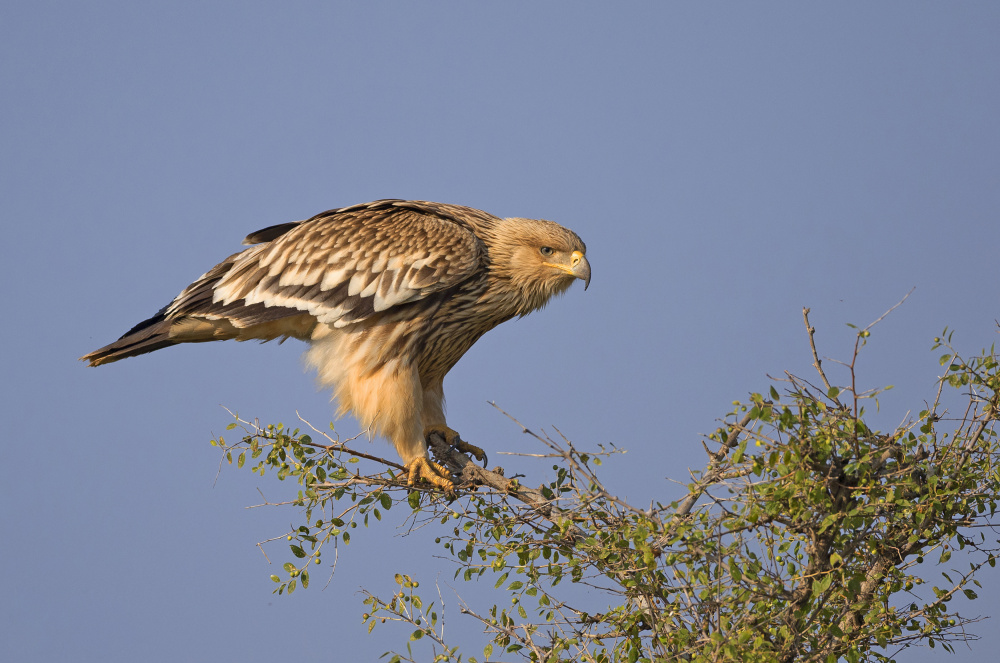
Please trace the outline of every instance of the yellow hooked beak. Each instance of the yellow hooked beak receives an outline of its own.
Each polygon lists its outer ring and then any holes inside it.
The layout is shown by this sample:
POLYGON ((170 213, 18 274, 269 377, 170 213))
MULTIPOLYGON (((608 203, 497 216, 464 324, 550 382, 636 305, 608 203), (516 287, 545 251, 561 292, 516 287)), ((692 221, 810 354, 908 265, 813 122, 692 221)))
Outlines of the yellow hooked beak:
POLYGON ((583 280, 585 284, 585 291, 589 286, 591 275, 591 270, 589 262, 583 253, 579 251, 575 251, 570 255, 569 264, 543 263, 548 266, 561 270, 574 277, 583 280))

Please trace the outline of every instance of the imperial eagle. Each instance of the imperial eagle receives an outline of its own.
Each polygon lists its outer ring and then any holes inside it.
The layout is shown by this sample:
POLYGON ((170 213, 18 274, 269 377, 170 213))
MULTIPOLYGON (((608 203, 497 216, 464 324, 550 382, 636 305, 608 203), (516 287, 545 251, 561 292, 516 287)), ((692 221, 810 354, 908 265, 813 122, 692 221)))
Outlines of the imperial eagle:
POLYGON ((504 321, 538 310, 580 278, 587 288, 591 274, 585 245, 575 233, 551 221, 516 218, 502 219, 469 207, 420 201, 382 200, 324 212, 304 221, 275 225, 251 234, 243 242, 252 246, 227 258, 182 291, 171 303, 112 343, 81 358, 93 367, 181 343, 234 339, 263 341, 293 337, 308 342, 307 363, 317 370, 319 383, 332 388, 341 415, 350 411, 362 425, 390 440, 405 464, 410 485, 421 478, 448 491, 453 487, 447 470, 429 459, 426 438, 435 432, 482 458, 481 450, 463 443, 445 421, 443 377, 483 334, 504 321))

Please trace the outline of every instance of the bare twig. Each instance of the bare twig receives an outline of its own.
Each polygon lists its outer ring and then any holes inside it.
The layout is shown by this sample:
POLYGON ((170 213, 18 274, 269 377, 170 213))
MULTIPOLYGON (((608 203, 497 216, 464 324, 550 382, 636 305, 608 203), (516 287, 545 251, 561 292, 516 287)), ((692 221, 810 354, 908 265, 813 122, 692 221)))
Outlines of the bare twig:
POLYGON ((806 326, 810 347, 814 361, 813 365, 820 376, 828 393, 832 387, 822 367, 822 362, 819 358, 814 339, 815 328, 811 326, 808 317, 811 309, 805 306, 802 310, 804 322, 806 326))

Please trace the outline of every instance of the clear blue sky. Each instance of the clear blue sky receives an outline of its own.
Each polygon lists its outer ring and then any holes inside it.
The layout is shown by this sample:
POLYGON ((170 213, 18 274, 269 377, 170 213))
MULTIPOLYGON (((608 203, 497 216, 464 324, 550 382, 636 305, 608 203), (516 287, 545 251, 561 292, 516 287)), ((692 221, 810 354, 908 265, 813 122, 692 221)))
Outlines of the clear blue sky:
MULTIPOLYGON (((451 425, 492 452, 533 450, 518 430, 485 403, 492 399, 531 427, 557 426, 582 447, 610 441, 630 451, 606 467, 611 489, 636 502, 675 497, 688 468, 702 464, 701 439, 735 400, 768 387, 766 375, 810 371, 800 309, 810 305, 822 353, 845 359, 853 338, 844 323, 867 324, 916 286, 908 302, 878 327, 859 368, 866 386, 897 385, 883 400, 878 423, 889 428, 931 397, 939 370, 930 342, 948 324, 969 353, 996 340, 1000 178, 1000 5, 993 3, 463 3, 35 2, 0 7, 0 211, 4 230, 1 412, 7 428, 0 478, 0 555, 5 575, 0 601, 0 658, 6 661, 373 660, 395 641, 364 636, 358 587, 389 593, 396 570, 443 584, 452 632, 478 656, 479 628, 457 614, 452 587, 474 602, 490 594, 451 580, 453 570, 423 532, 403 539, 390 528, 352 540, 331 583, 286 597, 271 596, 270 567, 254 543, 285 531, 292 514, 243 507, 288 496, 289 486, 228 470, 216 478, 218 456, 207 440, 229 423, 222 404, 248 417, 291 422, 296 412, 322 425, 333 411, 298 359, 303 346, 224 343, 175 348, 95 370, 75 361, 151 314, 258 228, 378 197, 416 198, 472 205, 500 215, 549 218, 575 229, 588 244, 594 279, 588 293, 577 287, 544 311, 491 332, 461 361, 446 383, 451 425)), ((947 661, 982 661, 1000 648, 995 620, 973 628, 985 638, 947 661)), ((983 599, 965 607, 970 614, 1000 615, 1000 572, 984 575, 983 599)), ((938 660, 942 652, 907 653, 907 661, 938 660)), ((517 465, 538 483, 545 468, 517 465)), ((356 422, 342 419, 337 430, 353 435, 356 422)))

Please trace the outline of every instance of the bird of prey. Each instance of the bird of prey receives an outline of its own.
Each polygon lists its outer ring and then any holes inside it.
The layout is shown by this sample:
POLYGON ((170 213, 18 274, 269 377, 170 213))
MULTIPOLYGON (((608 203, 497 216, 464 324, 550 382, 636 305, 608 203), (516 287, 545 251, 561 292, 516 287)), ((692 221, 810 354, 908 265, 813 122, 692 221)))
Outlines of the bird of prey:
POLYGON ((429 459, 426 437, 439 432, 448 442, 483 459, 482 450, 465 443, 445 422, 443 377, 483 334, 506 320, 540 309, 555 295, 565 292, 577 278, 589 286, 591 271, 585 245, 575 233, 551 221, 497 217, 473 208, 421 201, 383 200, 322 212, 308 220, 271 226, 250 234, 243 243, 251 246, 221 262, 185 289, 154 316, 136 325, 118 340, 81 358, 93 367, 182 343, 235 339, 239 341, 295 338, 309 342, 305 361, 317 371, 320 385, 331 387, 341 415, 350 411, 366 428, 390 440, 403 461, 410 485, 421 479, 448 491, 454 489, 447 469, 429 459))

